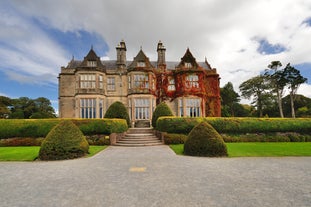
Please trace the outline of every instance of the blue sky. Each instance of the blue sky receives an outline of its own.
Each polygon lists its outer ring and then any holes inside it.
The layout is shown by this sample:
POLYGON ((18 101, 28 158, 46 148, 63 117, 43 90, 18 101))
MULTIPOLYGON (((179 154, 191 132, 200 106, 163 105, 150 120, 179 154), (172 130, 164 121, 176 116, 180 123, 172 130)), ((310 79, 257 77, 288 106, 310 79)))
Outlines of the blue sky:
POLYGON ((66 66, 73 56, 77 59, 83 59, 92 46, 99 56, 103 59, 115 59, 115 47, 123 38, 127 45, 127 59, 132 60, 142 46, 144 51, 151 60, 156 60, 156 44, 160 39, 167 48, 166 59, 172 61, 179 61, 188 46, 198 61, 204 61, 205 56, 211 65, 216 68, 221 77, 221 86, 230 81, 238 92, 238 86, 244 81, 262 72, 271 61, 278 60, 282 62, 284 66, 289 62, 301 71, 302 75, 309 79, 309 83, 301 86, 298 92, 311 98, 311 38, 311 2, 300 0, 295 1, 285 0, 281 3, 277 0, 250 1, 244 0, 200 0, 193 2, 178 0, 167 1, 163 0, 151 1, 135 0, 131 1, 121 0, 94 0, 86 1, 56 0, 52 1, 44 0, 1 0, 0 8, 0 95, 16 98, 24 96, 32 98, 43 97, 49 98, 57 112, 58 82, 57 78, 61 66, 66 66), (180 5, 176 11, 176 4, 180 5))

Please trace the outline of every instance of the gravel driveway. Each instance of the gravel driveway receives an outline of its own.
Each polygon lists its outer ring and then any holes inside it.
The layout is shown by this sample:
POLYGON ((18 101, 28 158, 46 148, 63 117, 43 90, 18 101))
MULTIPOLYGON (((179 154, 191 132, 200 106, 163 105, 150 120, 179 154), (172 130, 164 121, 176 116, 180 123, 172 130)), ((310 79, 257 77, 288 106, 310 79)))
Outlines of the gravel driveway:
POLYGON ((160 146, 135 148, 117 147, 110 147, 91 158, 85 158, 65 161, 35 162, 0 162, 0 205, 5 207, 20 206, 46 207, 53 206, 87 207, 108 206, 128 207, 135 206, 143 207, 158 206, 180 207, 187 206, 211 206, 262 207, 267 206, 294 207, 311 206, 311 157, 254 158, 201 158, 175 155, 168 146, 160 146))

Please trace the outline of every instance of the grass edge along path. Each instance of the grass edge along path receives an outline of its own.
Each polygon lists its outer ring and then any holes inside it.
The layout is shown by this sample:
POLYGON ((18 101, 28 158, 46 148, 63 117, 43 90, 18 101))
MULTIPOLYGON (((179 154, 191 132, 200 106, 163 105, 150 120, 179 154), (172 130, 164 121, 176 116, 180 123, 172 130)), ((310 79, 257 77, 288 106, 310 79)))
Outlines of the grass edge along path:
MULTIPOLYGON (((226 143, 228 151, 229 157, 271 157, 292 156, 311 156, 311 142, 277 142, 273 143, 252 142, 248 143, 226 143)), ((183 155, 183 144, 176 145, 170 145, 170 148, 178 155, 183 155)))
MULTIPOLYGON (((19 146, 15 147, 0 147, 0 161, 33 161, 38 157, 39 149, 40 151, 40 146, 19 146)), ((91 157, 98 153, 108 147, 106 146, 90 146, 89 149, 89 154, 85 156, 87 157, 91 157)))

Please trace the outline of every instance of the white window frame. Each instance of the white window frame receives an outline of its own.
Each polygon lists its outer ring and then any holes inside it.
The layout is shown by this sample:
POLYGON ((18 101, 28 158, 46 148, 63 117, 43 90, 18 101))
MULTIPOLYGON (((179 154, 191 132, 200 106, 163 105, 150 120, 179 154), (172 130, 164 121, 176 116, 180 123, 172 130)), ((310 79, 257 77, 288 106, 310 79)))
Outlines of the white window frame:
POLYGON ((80 100, 80 118, 96 118, 96 113, 97 109, 96 104, 97 102, 95 98, 83 98, 81 99, 80 100))
POLYGON ((92 60, 88 60, 90 61, 87 61, 87 66, 90 67, 96 67, 97 65, 97 61, 92 60))
POLYGON ((138 99, 134 99, 135 111, 134 110, 135 120, 146 120, 150 119, 150 99, 146 98, 136 98, 138 99))
POLYGON ((201 115, 201 99, 195 98, 187 98, 186 100, 185 98, 186 104, 186 116, 191 117, 200 117, 201 115))
POLYGON ((134 88, 144 89, 148 89, 149 87, 149 78, 148 74, 134 74, 134 88))
POLYGON ((189 88, 199 88, 199 79, 197 74, 191 74, 187 76, 186 79, 186 87, 189 88))
POLYGON ((115 91, 116 90, 115 77, 107 77, 107 91, 115 91))
POLYGON ((91 89, 96 88, 96 75, 94 74, 81 74, 80 77, 80 88, 85 89, 91 89))
POLYGON ((175 79, 173 77, 169 77, 169 80, 168 91, 175 91, 176 90, 175 85, 175 79))
POLYGON ((146 63, 144 62, 137 62, 137 67, 146 67, 146 63))

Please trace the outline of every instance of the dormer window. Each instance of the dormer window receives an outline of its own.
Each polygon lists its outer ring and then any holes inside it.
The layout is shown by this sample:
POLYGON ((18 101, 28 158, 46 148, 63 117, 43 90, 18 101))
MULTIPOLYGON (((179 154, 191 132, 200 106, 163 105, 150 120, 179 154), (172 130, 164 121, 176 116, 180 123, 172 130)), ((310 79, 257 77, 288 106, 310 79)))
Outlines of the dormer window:
POLYGON ((185 67, 186 68, 192 68, 192 64, 188 62, 186 62, 184 63, 185 67))
POLYGON ((186 87, 189 88, 199 88, 199 82, 198 75, 192 74, 190 76, 189 74, 186 78, 186 87))
POLYGON ((145 62, 137 62, 137 67, 146 67, 146 66, 145 62))
POLYGON ((87 66, 90 67, 96 67, 97 66, 97 62, 95 61, 87 61, 87 66))
POLYGON ((169 77, 168 91, 175 91, 175 79, 173 77, 169 77))

